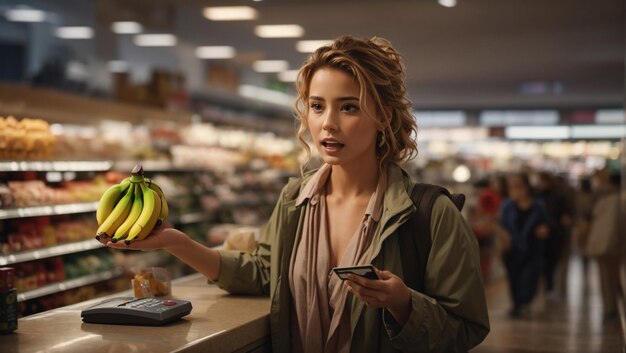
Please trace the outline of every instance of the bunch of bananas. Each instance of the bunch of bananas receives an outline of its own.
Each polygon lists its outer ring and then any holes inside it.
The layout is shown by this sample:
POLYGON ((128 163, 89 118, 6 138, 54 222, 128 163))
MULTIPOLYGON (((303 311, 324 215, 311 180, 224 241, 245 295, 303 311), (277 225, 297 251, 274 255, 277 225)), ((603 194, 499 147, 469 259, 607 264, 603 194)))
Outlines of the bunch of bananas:
POLYGON ((125 179, 118 184, 112 186, 104 192, 100 199, 96 214, 97 222, 99 227, 96 233, 96 239, 102 242, 110 241, 114 243, 123 239, 127 245, 133 241, 145 239, 155 227, 163 223, 167 218, 169 210, 166 200, 160 187, 150 179, 143 176, 142 166, 135 166, 132 171, 132 176, 125 179))

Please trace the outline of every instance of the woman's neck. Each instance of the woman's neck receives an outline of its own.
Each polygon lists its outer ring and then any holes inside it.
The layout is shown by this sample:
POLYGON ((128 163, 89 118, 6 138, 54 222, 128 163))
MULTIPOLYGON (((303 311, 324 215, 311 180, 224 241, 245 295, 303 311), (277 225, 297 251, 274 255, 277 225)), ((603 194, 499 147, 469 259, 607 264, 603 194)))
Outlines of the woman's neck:
POLYGON ((375 157, 373 161, 367 161, 359 160, 352 163, 341 165, 331 165, 332 169, 328 186, 327 193, 337 199, 341 199, 352 198, 362 196, 370 196, 376 189, 380 172, 378 162, 375 157))

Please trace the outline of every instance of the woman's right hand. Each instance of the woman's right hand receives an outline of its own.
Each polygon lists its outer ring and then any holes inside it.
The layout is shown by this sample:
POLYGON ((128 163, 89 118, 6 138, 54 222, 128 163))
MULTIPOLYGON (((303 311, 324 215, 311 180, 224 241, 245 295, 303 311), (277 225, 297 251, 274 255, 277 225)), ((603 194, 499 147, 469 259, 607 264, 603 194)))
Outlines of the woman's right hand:
POLYGON ((186 234, 174 228, 168 223, 166 223, 154 229, 145 239, 133 241, 127 246, 123 240, 121 240, 115 243, 109 241, 105 244, 110 248, 148 251, 162 249, 170 249, 179 245, 189 238, 186 234))

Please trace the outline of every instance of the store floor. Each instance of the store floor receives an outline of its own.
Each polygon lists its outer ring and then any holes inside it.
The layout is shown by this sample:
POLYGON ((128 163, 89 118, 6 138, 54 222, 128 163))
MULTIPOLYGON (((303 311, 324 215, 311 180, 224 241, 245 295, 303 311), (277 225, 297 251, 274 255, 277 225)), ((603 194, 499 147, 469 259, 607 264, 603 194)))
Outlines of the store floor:
POLYGON ((547 353, 574 352, 586 353, 609 352, 621 352, 620 326, 617 320, 609 321, 603 320, 599 280, 595 264, 590 263, 586 280, 583 274, 582 261, 578 258, 573 258, 570 262, 566 296, 558 298, 547 298, 543 293, 536 298, 528 316, 523 319, 510 319, 507 314, 510 308, 509 295, 506 280, 499 280, 487 286, 487 295, 491 325, 491 332, 482 344, 470 352, 474 353, 532 353, 543 352, 547 353))

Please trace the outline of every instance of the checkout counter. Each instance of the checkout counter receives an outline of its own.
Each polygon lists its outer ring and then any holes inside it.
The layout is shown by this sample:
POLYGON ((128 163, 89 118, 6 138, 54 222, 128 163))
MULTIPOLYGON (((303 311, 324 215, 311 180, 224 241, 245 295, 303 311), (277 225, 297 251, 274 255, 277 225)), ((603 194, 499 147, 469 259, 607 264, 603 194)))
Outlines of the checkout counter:
POLYGON ((172 281, 172 298, 187 300, 192 303, 193 309, 190 314, 177 321, 164 326, 140 326, 110 325, 83 323, 81 317, 81 311, 108 298, 123 296, 132 296, 131 290, 56 309, 20 319, 17 331, 0 337, 0 352, 9 353, 61 352, 65 353, 76 352, 102 353, 125 352, 270 352, 269 318, 270 302, 268 297, 243 296, 231 295, 214 285, 208 285, 205 278, 199 273, 172 281))

